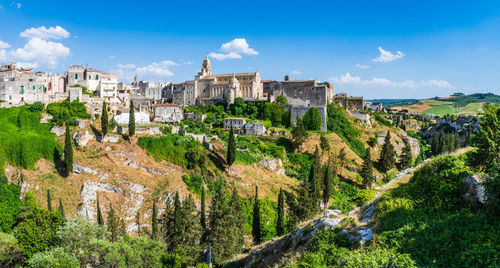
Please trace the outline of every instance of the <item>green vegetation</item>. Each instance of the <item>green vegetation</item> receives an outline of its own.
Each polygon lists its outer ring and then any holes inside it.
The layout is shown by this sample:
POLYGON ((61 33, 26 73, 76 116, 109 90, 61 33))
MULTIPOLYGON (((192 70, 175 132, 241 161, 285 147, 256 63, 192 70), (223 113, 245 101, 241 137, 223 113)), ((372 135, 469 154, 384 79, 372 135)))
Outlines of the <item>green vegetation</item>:
POLYGON ((129 109, 129 125, 128 123, 129 138, 131 138, 135 133, 135 126, 136 128, 135 121, 135 111, 134 104, 133 100, 130 100, 129 109))
POLYGON ((372 199, 375 195, 376 191, 370 190, 360 190, 358 186, 342 181, 338 184, 336 192, 335 190, 332 197, 333 201, 329 209, 338 209, 342 211, 342 213, 346 213, 353 209, 354 207, 363 205, 367 201, 372 199))
POLYGON ((108 109, 106 103, 106 101, 103 101, 101 117, 101 132, 103 141, 104 143, 104 138, 107 134, 109 129, 108 109))
POLYGON ((166 160, 175 164, 183 167, 187 167, 188 163, 186 157, 186 153, 191 149, 203 153, 205 152, 205 148, 198 142, 189 136, 183 136, 176 134, 171 134, 158 137, 140 137, 138 141, 138 145, 142 148, 147 150, 147 154, 152 156, 158 161, 162 160, 166 160))
POLYGON ((74 126, 78 123, 74 120, 78 118, 83 119, 89 119, 91 115, 87 113, 86 107, 84 103, 77 101, 79 100, 75 100, 71 102, 67 101, 51 103, 47 105, 47 113, 53 116, 52 121, 53 123, 57 123, 57 125, 62 126, 65 124, 74 126))
POLYGON ((464 201, 463 197, 465 189, 462 179, 471 172, 461 157, 445 156, 436 159, 430 164, 426 165, 416 172, 408 184, 402 185, 385 195, 376 206, 376 213, 380 219, 376 232, 382 245, 394 249, 399 252, 409 254, 420 266, 459 267, 485 267, 499 265, 500 226, 498 221, 484 209, 473 212, 464 201))
POLYGON ((355 249, 355 246, 350 244, 346 234, 342 233, 340 228, 333 230, 319 231, 317 235, 313 238, 309 251, 298 261, 294 261, 285 267, 417 267, 416 263, 412 260, 408 254, 401 254, 389 249, 379 248, 369 248, 355 249))
POLYGON ((321 115, 318 109, 314 107, 311 107, 306 113, 303 117, 303 123, 306 129, 308 130, 317 131, 321 130, 322 120, 322 119, 321 115))
POLYGON ((454 114, 455 112, 454 106, 446 104, 445 105, 441 105, 433 107, 424 111, 425 113, 430 114, 443 115, 450 114, 454 114))
POLYGON ((285 160, 285 150, 283 146, 278 144, 273 141, 265 141, 257 137, 245 136, 238 136, 236 139, 236 147, 239 148, 236 152, 235 157, 236 155, 235 162, 245 164, 250 164, 255 163, 261 161, 265 157, 271 157, 280 159, 285 160))
POLYGON ((360 156, 363 157, 365 153, 364 145, 358 138, 361 133, 348 119, 345 109, 341 108, 334 104, 329 104, 327 107, 328 120, 327 121, 328 130, 335 133, 346 142, 351 149, 360 156))
POLYGON ((60 156, 61 149, 50 130, 50 125, 46 124, 39 124, 41 117, 40 112, 34 112, 30 111, 30 106, 25 105, 21 107, 3 108, 0 109, 0 174, 3 173, 5 163, 20 167, 31 169, 39 158, 44 158, 50 160, 57 160, 60 156))
POLYGON ((201 175, 194 173, 190 173, 192 174, 186 174, 182 176, 182 178, 184 182, 187 186, 189 191, 196 194, 201 194, 202 192, 203 187, 204 183, 203 178, 201 175))

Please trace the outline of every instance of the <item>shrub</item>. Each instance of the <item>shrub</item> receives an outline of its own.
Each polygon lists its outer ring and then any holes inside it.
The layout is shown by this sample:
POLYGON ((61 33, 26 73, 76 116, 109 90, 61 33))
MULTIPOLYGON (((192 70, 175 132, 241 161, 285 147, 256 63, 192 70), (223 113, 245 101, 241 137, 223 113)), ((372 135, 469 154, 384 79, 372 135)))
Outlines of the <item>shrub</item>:
POLYGON ((198 174, 193 173, 191 174, 186 174, 182 176, 182 178, 184 182, 187 186, 189 191, 190 191, 197 194, 201 194, 202 186, 203 188, 204 182, 202 176, 198 174))
POLYGON ((327 120, 327 124, 328 130, 335 133, 346 142, 349 147, 360 156, 362 157, 365 155, 365 151, 364 144, 357 138, 361 135, 361 131, 354 127, 347 117, 345 109, 341 108, 334 104, 329 104, 327 107, 327 113, 328 117, 327 120))
POLYGON ((148 155, 153 156, 157 161, 162 160, 166 160, 175 164, 183 167, 187 167, 188 163, 185 156, 188 150, 192 149, 199 152, 205 152, 205 148, 198 142, 189 136, 182 136, 178 134, 171 134, 169 135, 165 135, 161 137, 140 137, 138 141, 138 145, 142 148, 147 150, 148 155))

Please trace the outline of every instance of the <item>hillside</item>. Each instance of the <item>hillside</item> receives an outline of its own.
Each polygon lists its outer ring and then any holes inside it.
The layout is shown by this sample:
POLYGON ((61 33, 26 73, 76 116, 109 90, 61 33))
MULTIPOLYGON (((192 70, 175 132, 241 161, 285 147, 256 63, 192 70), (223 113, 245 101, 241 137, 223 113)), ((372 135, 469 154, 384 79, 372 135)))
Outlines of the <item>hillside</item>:
POLYGON ((392 103, 388 103, 385 107, 397 110, 406 110, 411 113, 420 113, 440 115, 452 114, 463 115, 474 115, 480 113, 484 104, 500 104, 500 96, 492 93, 485 94, 477 93, 476 94, 452 96, 440 98, 437 97, 429 99, 404 101, 392 103))

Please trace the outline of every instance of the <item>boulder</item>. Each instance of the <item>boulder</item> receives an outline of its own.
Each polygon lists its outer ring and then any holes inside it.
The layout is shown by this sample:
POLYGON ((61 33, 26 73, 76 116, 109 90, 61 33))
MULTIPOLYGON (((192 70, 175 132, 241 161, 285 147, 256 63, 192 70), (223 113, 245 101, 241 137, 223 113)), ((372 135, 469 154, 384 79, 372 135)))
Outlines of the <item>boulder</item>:
POLYGON ((87 131, 84 131, 86 132, 82 135, 78 135, 78 134, 74 137, 76 145, 80 147, 85 147, 90 140, 95 140, 95 135, 91 134, 87 131))
POLYGON ((60 136, 64 134, 65 133, 65 129, 62 128, 56 125, 50 130, 50 131, 55 134, 57 135, 55 136, 60 136))
POLYGON ((40 123, 49 123, 52 118, 53 118, 53 116, 49 114, 43 114, 41 120, 40 118, 40 123))
POLYGON ((85 121, 81 120, 76 120, 77 123, 79 128, 81 129, 85 129, 86 125, 85 121))

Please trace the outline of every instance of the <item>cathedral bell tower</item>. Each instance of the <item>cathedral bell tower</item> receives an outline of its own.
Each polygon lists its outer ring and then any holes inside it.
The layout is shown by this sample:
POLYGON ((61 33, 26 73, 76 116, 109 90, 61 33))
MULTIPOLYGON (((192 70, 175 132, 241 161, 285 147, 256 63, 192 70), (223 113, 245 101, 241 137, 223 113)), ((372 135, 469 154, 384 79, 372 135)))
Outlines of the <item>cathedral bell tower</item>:
POLYGON ((211 64, 209 59, 208 56, 206 56, 203 62, 201 72, 199 72, 199 76, 201 77, 208 76, 212 75, 211 68, 211 64))

